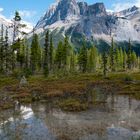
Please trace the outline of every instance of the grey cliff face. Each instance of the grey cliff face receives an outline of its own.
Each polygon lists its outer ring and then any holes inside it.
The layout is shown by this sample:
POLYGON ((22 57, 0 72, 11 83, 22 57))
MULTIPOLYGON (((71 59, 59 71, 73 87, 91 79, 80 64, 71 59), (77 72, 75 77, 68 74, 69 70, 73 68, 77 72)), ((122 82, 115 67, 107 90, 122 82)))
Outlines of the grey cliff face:
POLYGON ((72 39, 75 34, 77 34, 84 35, 88 40, 92 37, 95 39, 102 39, 108 41, 109 41, 112 36, 117 41, 126 41, 130 38, 135 41, 140 41, 140 8, 134 6, 128 9, 121 11, 115 12, 117 13, 108 14, 105 7, 103 3, 98 3, 91 5, 89 5, 85 2, 78 2, 75 0, 60 0, 57 4, 53 5, 46 13, 45 16, 40 19, 36 26, 36 30, 43 29, 45 30, 48 29, 52 31, 57 30, 59 33, 59 31, 64 34, 68 34, 72 39))
POLYGON ((77 0, 63 0, 59 1, 55 6, 52 6, 42 19, 37 23, 37 27, 41 25, 40 22, 43 23, 43 27, 44 26, 50 25, 60 20, 66 20, 67 17, 72 16, 80 16, 80 10, 78 5, 76 1, 77 0), (45 24, 44 22, 45 20, 45 24))

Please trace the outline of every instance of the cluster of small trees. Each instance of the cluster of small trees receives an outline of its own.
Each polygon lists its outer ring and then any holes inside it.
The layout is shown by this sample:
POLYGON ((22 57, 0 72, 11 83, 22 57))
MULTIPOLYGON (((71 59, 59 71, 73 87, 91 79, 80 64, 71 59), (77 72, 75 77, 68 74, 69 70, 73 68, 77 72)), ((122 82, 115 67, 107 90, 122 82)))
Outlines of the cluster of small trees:
POLYGON ((9 74, 13 73, 17 70, 25 73, 36 74, 38 73, 43 74, 47 77, 47 76, 60 73, 63 75, 70 73, 80 72, 83 73, 87 72, 89 73, 102 72, 106 76, 106 72, 113 72, 130 70, 139 69, 140 65, 140 59, 132 49, 130 39, 129 44, 125 49, 120 48, 115 45, 113 38, 112 39, 111 46, 109 50, 101 53, 97 51, 99 50, 94 45, 89 48, 88 49, 84 40, 83 44, 80 48, 80 50, 76 50, 69 42, 69 38, 66 36, 62 42, 61 40, 55 48, 53 42, 53 38, 51 34, 47 31, 44 42, 45 42, 42 47, 39 42, 39 38, 37 34, 33 34, 31 45, 29 46, 26 39, 21 39, 17 38, 19 30, 16 30, 25 25, 20 24, 21 19, 17 11, 14 18, 13 31, 13 42, 10 44, 8 40, 8 28, 4 29, 3 25, 1 26, 0 43, 0 74, 9 74))

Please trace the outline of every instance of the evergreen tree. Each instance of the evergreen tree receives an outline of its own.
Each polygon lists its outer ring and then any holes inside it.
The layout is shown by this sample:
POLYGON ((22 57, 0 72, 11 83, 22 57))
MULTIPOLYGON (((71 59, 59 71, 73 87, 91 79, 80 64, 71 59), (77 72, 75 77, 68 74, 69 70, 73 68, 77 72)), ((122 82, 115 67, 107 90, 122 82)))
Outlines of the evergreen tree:
POLYGON ((13 27, 12 25, 13 31, 13 44, 15 42, 19 33, 20 24, 21 18, 18 11, 15 12, 15 17, 13 19, 13 27))
POLYGON ((123 52, 122 48, 119 49, 120 58, 120 62, 119 66, 120 64, 120 69, 123 70, 123 61, 124 55, 123 57, 123 52))
POLYGON ((21 35, 25 34, 19 29, 21 29, 26 26, 25 24, 21 24, 21 15, 20 17, 18 10, 17 12, 16 10, 15 15, 13 19, 13 25, 10 27, 13 28, 13 37, 12 52, 12 69, 14 70, 16 66, 17 66, 19 65, 15 63, 17 63, 16 59, 19 59, 19 56, 18 56, 20 52, 18 51, 20 51, 20 47, 18 46, 20 42, 19 39, 20 41, 19 34, 23 34, 21 35))
POLYGON ((3 72, 4 70, 3 66, 4 56, 4 27, 2 23, 1 28, 0 41, 0 72, 3 72))
POLYGON ((48 76, 49 75, 49 71, 50 67, 49 64, 50 66, 49 58, 50 60, 49 53, 52 53, 48 50, 50 50, 49 37, 49 31, 47 31, 45 38, 45 42, 44 47, 45 45, 44 50, 44 72, 45 76, 48 76))
POLYGON ((26 66, 24 65, 25 63, 26 54, 25 56, 26 49, 25 45, 23 41, 20 41, 19 44, 19 48, 18 59, 19 64, 20 62, 20 67, 22 70, 23 66, 26 66))
POLYGON ((116 48, 115 55, 115 66, 116 70, 119 70, 120 68, 120 52, 118 48, 116 48))
POLYGON ((4 44, 5 48, 5 72, 7 75, 10 71, 11 67, 10 68, 11 64, 11 51, 9 46, 8 37, 8 29, 6 29, 5 40, 4 44))
POLYGON ((25 50, 25 67, 26 69, 30 69, 30 48, 27 42, 27 41, 26 37, 24 40, 25 50))
POLYGON ((130 38, 129 41, 128 47, 127 60, 127 66, 130 71, 132 63, 131 60, 132 50, 130 38))
POLYGON ((80 50, 78 58, 78 62, 80 70, 81 71, 84 73, 85 71, 86 73, 87 67, 87 49, 85 43, 84 43, 80 50))
POLYGON ((70 58, 70 72, 75 72, 76 68, 76 55, 73 49, 72 48, 72 52, 70 58))
POLYGON ((23 48, 24 50, 22 42, 19 38, 14 45, 15 49, 16 47, 17 54, 16 59, 17 63, 17 67, 21 66, 19 67, 22 68, 24 61, 24 52, 23 48))
POLYGON ((62 52, 62 62, 64 70, 66 71, 68 66, 68 58, 70 54, 69 55, 70 51, 70 47, 67 35, 64 40, 64 42, 62 52))
POLYGON ((110 51, 110 67, 112 72, 115 71, 115 46, 113 38, 112 39, 110 51))
POLYGON ((63 44, 61 40, 58 44, 58 46, 56 50, 55 61, 55 63, 57 67, 57 69, 61 69, 62 68, 62 64, 63 56, 62 58, 63 54, 63 44))
POLYGON ((54 61, 54 49, 52 36, 51 34, 50 39, 50 48, 49 55, 50 61, 49 59, 50 63, 50 69, 52 70, 53 69, 54 61))
POLYGON ((137 56, 135 52, 133 51, 131 56, 132 68, 136 68, 137 62, 137 56))
POLYGON ((90 48, 88 55, 88 71, 91 72, 96 72, 97 58, 98 53, 96 47, 91 47, 93 48, 90 48))
POLYGON ((127 55, 125 49, 123 52, 123 69, 126 70, 127 62, 127 55))
POLYGON ((106 60, 108 60, 107 53, 104 51, 102 55, 102 60, 103 70, 103 74, 106 78, 107 70, 107 65, 108 61, 106 60))
POLYGON ((31 68, 33 73, 37 70, 39 70, 41 66, 41 52, 39 43, 38 39, 38 35, 36 34, 34 34, 33 37, 31 47, 31 68))

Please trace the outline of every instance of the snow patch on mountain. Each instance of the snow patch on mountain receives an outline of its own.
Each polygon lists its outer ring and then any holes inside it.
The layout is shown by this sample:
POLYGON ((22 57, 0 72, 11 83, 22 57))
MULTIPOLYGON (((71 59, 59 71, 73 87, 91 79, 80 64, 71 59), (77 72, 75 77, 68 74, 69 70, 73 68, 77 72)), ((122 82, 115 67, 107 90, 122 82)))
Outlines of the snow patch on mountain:
POLYGON ((65 30, 66 30, 75 25, 78 24, 79 20, 80 22, 80 17, 76 16, 70 16, 65 19, 67 20, 62 21, 64 20, 60 20, 56 22, 53 24, 46 26, 45 29, 50 29, 52 31, 59 28, 63 28, 63 26, 65 30))

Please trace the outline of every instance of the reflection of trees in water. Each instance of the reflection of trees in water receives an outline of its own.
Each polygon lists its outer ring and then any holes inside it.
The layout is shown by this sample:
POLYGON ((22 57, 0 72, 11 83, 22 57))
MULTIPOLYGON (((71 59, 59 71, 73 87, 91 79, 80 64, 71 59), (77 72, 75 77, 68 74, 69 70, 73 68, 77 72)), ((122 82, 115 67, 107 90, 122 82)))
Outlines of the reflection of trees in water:
POLYGON ((128 98, 129 109, 131 109, 132 105, 132 99, 130 95, 128 98))
MULTIPOLYGON (((91 134, 96 133, 98 137, 102 137, 102 135, 105 135, 106 131, 106 127, 111 124, 119 124, 119 118, 121 111, 125 110, 125 106, 124 108, 120 108, 119 112, 116 108, 116 112, 110 112, 114 115, 112 117, 109 113, 109 111, 117 107, 119 107, 122 105, 117 105, 124 101, 127 105, 127 109, 133 109, 134 105, 132 101, 131 97, 122 98, 122 100, 118 98, 115 93, 106 93, 103 89, 97 88, 89 88, 87 92, 88 93, 84 93, 85 99, 88 103, 88 104, 92 104, 92 108, 91 109, 84 112, 76 113, 69 113, 63 112, 59 109, 57 109, 53 108, 51 104, 45 104, 35 103, 31 105, 32 110, 34 113, 34 121, 31 123, 38 122, 34 124, 36 125, 39 123, 43 123, 47 128, 46 132, 47 131, 49 131, 49 134, 57 137, 57 139, 66 140, 64 139, 71 140, 76 140, 83 136, 87 136, 91 134), (100 116, 98 116, 98 111, 99 113, 100 116), (93 110, 96 109, 97 111, 93 110)), ((3 117, 0 122, 3 122, 2 128, 3 133, 3 137, 1 136, 0 135, 0 140, 3 139, 4 136, 8 137, 11 140, 22 140, 25 135, 26 135, 26 123, 23 122, 23 115, 20 111, 20 107, 19 109, 13 110, 9 113, 7 113, 3 114, 3 117), (8 121, 10 122, 4 123, 5 119, 6 120, 12 116, 13 118, 13 122, 8 121)), ((32 135, 28 135, 28 139, 32 139, 33 134, 38 137, 40 137, 38 135, 34 134, 33 125, 28 129, 27 130, 32 132, 32 135)), ((140 107, 138 107, 137 110, 140 110, 140 107)), ((130 120, 130 126, 132 122, 130 120)), ((0 116, 2 116, 1 113, 0 116)), ((38 125, 41 126, 43 125, 38 125)))
POLYGON ((94 87, 96 88, 90 87, 92 88, 88 88, 87 93, 87 100, 88 104, 90 104, 92 108, 95 108, 102 111, 110 111, 112 110, 112 106, 114 106, 114 95, 112 92, 111 97, 111 107, 108 102, 108 98, 110 98, 110 93, 108 93, 103 89, 99 87, 94 87))
POLYGON ((92 133, 102 134, 106 132, 106 128, 102 123, 98 122, 94 122, 94 120, 86 120, 86 116, 88 119, 88 115, 86 114, 73 113, 63 112, 59 109, 52 108, 51 106, 45 106, 46 109, 41 109, 42 107, 43 106, 38 104, 36 107, 36 105, 34 106, 33 104, 32 109, 33 111, 35 116, 42 119, 46 125, 49 130, 49 132, 55 136, 57 140, 76 140, 83 136, 87 136, 91 134, 92 133), (43 114, 43 111, 45 115, 41 115, 43 114), (43 116, 45 117, 42 117, 43 116))

